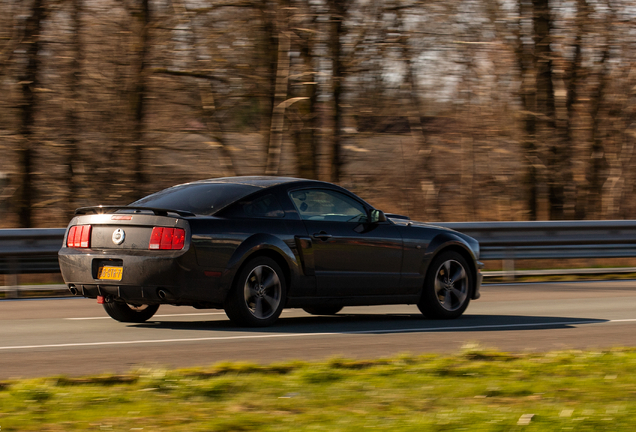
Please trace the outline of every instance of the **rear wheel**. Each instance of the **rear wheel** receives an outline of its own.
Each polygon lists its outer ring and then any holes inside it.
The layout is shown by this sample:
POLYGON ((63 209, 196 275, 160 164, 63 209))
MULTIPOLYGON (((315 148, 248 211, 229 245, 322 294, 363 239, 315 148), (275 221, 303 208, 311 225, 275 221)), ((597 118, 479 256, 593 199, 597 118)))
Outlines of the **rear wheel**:
POLYGON ((241 326, 258 327, 270 326, 280 315, 284 306, 286 295, 286 287, 282 269, 273 259, 266 257, 258 257, 247 262, 240 272, 233 288, 228 295, 225 306, 225 311, 230 320, 241 326))
POLYGON ((103 304, 103 306, 108 315, 114 319, 121 322, 136 323, 141 323, 146 321, 154 315, 158 309, 160 305, 138 305, 117 301, 108 301, 103 304))
POLYGON ((418 307, 427 318, 438 319, 453 319, 461 316, 466 309, 470 301, 470 295, 474 282, 467 262, 463 256, 453 251, 443 252, 434 259, 430 266, 425 279, 425 284, 418 307))
POLYGON ((311 307, 307 307, 303 308, 304 311, 312 315, 334 315, 341 311, 343 307, 341 306, 313 306, 311 307))

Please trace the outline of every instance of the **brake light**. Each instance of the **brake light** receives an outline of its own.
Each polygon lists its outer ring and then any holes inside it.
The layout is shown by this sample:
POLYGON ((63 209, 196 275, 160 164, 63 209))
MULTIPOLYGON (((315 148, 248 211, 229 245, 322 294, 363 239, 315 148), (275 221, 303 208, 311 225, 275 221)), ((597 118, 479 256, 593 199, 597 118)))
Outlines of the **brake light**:
POLYGON ((67 247, 76 248, 90 248, 90 237, 92 226, 90 225, 79 225, 77 226, 72 226, 69 230, 67 238, 67 247))
POLYGON ((73 242, 72 247, 79 248, 81 243, 81 240, 82 226, 76 226, 75 229, 73 237, 73 242))
POLYGON ((149 246, 149 249, 160 249, 160 245, 163 232, 163 228, 159 227, 154 227, 151 234, 149 246))
POLYGON ((180 228, 154 227, 151 234, 149 245, 149 249, 158 250, 178 250, 183 249, 185 242, 185 230, 180 228))
POLYGON ((90 225, 86 225, 82 227, 82 233, 80 237, 80 247, 83 248, 89 248, 90 246, 90 237, 92 226, 90 225))
POLYGON ((185 242, 185 230, 179 228, 175 228, 174 231, 172 241, 172 249, 177 250, 183 249, 185 242))
POLYGON ((172 249, 172 238, 174 233, 174 229, 172 228, 163 228, 163 232, 161 237, 160 248, 161 249, 163 250, 172 249))

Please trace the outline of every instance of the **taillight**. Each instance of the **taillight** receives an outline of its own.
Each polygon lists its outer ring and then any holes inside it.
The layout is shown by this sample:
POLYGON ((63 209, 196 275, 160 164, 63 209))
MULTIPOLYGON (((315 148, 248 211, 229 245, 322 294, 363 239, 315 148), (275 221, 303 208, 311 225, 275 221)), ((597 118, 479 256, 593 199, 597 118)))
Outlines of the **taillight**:
POLYGON ((185 242, 185 230, 179 228, 175 228, 174 231, 172 241, 172 249, 178 250, 183 249, 185 242))
POLYGON ((172 239, 174 232, 174 228, 163 228, 163 232, 161 237, 160 248, 160 249, 164 250, 168 249, 172 249, 172 239))
POLYGON ((77 226, 72 226, 69 230, 67 238, 67 247, 76 248, 90 248, 90 237, 92 226, 90 225, 79 225, 77 226))
POLYGON ((89 248, 90 246, 90 237, 92 226, 90 225, 86 225, 82 227, 82 233, 80 237, 80 247, 83 248, 89 248))
POLYGON ((149 246, 149 249, 160 249, 160 245, 163 232, 163 228, 158 227, 154 227, 151 234, 149 246))
POLYGON ((180 228, 154 227, 151 234, 149 246, 149 249, 160 250, 178 250, 183 249, 185 242, 185 230, 180 228))

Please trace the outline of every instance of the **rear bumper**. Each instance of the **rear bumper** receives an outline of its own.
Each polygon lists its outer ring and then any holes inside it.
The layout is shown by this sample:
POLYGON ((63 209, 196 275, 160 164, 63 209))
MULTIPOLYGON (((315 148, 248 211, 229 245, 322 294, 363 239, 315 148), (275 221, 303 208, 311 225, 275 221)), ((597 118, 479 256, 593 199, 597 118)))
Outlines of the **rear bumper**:
POLYGON ((96 298, 99 296, 108 296, 119 299, 122 299, 129 303, 152 304, 178 303, 182 293, 172 287, 133 286, 123 285, 107 285, 99 284, 95 285, 89 284, 78 284, 68 283, 71 293, 89 298, 96 298))
POLYGON ((115 253, 85 249, 76 249, 63 247, 60 251, 58 257, 63 279, 73 294, 86 297, 109 296, 133 303, 152 304, 196 304, 201 303, 222 305, 226 292, 220 288, 220 277, 212 277, 197 265, 193 251, 153 251, 151 256, 147 251, 125 251, 119 250, 115 253), (123 267, 121 281, 97 279, 97 269, 104 264, 123 267))

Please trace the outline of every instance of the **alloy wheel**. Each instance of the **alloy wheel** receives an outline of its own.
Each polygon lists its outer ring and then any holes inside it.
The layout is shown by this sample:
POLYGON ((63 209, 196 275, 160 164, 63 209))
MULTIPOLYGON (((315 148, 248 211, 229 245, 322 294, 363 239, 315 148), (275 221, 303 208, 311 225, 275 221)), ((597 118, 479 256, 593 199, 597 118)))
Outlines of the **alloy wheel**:
POLYGON ((462 264, 455 260, 447 260, 441 264, 436 273, 435 280, 435 295, 441 306, 446 310, 450 312, 455 311, 462 307, 468 294, 468 278, 467 273, 462 264))
POLYGON ((274 269, 266 265, 258 265, 251 271, 246 280, 244 287, 244 297, 245 303, 250 312, 255 318, 262 319, 267 319, 274 315, 278 309, 282 298, 282 286, 278 275, 274 269))

